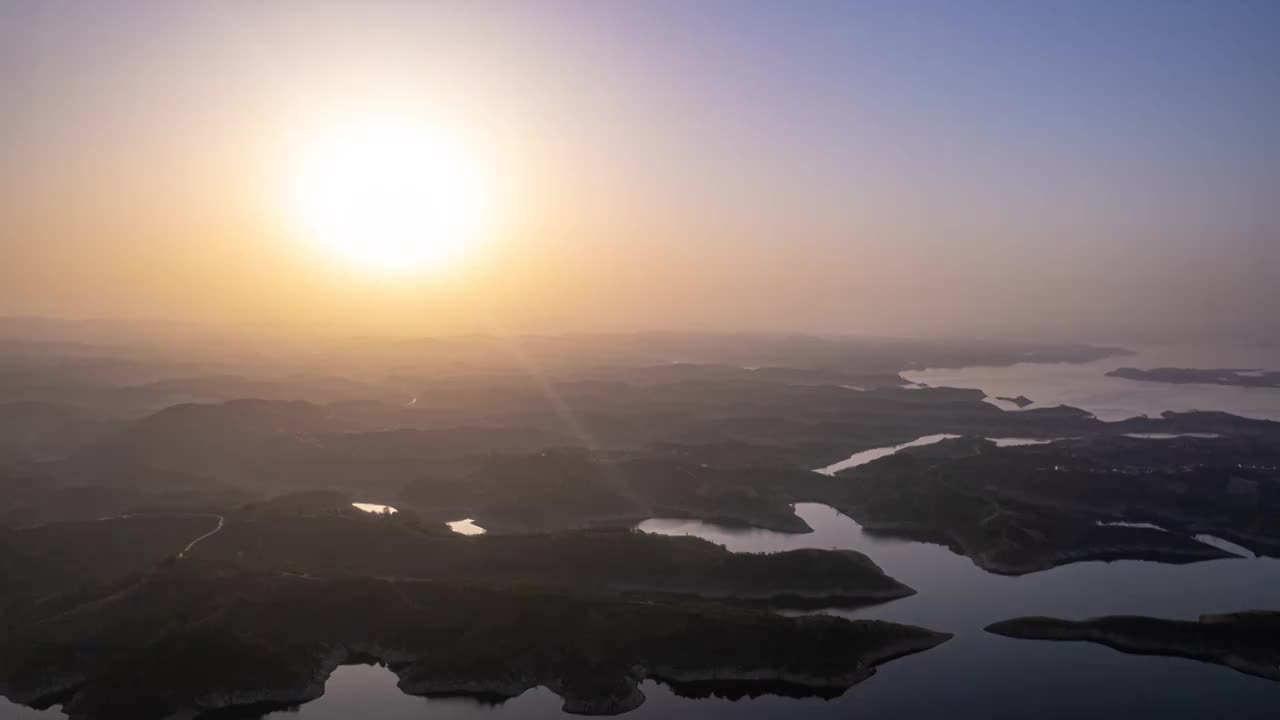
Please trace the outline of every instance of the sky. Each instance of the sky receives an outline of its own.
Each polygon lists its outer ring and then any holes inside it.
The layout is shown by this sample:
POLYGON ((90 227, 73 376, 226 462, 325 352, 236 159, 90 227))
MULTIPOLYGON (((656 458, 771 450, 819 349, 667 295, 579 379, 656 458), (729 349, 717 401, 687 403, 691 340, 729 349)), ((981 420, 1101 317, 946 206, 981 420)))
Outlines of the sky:
POLYGON ((1280 40, 1280 4, 1264 0, 769 2, 264 2, 8 0, 0 15, 0 315, 111 317, 362 333, 746 330, 1113 340, 1208 339, 1280 341, 1280 40), (388 107, 411 108, 463 133, 493 178, 492 218, 461 261, 443 271, 385 276, 352 269, 321 253, 281 212, 290 150, 331 117, 388 107))

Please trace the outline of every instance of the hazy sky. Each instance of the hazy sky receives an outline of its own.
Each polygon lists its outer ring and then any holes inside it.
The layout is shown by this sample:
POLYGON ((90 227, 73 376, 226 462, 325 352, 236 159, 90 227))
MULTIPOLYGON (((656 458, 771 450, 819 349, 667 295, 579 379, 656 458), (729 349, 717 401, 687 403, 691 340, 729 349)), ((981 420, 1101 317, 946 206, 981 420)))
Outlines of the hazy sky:
POLYGON ((1132 334, 1280 335, 1280 2, 1260 1, 760 2, 171 2, 0 1, 0 314, 147 317, 221 323, 289 324, 357 331, 752 329, 921 334, 938 332, 1123 338, 1132 334), (318 254, 281 216, 282 159, 291 143, 329 114, 396 105, 421 109, 466 132, 492 165, 499 197, 490 232, 462 266, 440 273, 391 280, 349 270, 318 254))

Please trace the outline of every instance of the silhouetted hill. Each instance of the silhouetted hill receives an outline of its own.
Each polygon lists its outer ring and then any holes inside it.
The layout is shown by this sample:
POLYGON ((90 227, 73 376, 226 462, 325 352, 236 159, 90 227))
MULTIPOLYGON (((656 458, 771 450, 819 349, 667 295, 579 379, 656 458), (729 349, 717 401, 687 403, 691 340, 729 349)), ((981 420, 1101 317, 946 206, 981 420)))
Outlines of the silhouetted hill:
POLYGON ((1015 638, 1063 641, 1079 641, 1099 643, 1126 653, 1182 657, 1227 666, 1237 671, 1280 682, 1280 613, 1273 611, 1251 611, 1218 615, 1203 615, 1194 622, 1134 616, 1114 616, 1075 621, 1043 617, 1018 618, 993 624, 986 628, 987 632, 1015 638))
POLYGON ((644 702, 637 683, 644 678, 682 682, 723 680, 788 685, 793 691, 834 694, 869 677, 877 664, 942 643, 950 636, 892 623, 821 617, 789 618, 763 612, 667 601, 635 601, 546 593, 519 588, 481 589, 436 582, 411 582, 357 578, 314 580, 276 574, 228 572, 213 566, 176 563, 82 599, 82 604, 45 615, 33 613, 20 628, 8 628, 0 647, 0 693, 23 703, 54 696, 67 698, 63 709, 73 718, 160 718, 184 710, 204 710, 265 702, 298 703, 318 696, 330 671, 344 661, 377 660, 391 664, 406 692, 425 694, 475 692, 508 698, 536 685, 546 685, 564 697, 566 711, 594 714, 619 714, 644 702))

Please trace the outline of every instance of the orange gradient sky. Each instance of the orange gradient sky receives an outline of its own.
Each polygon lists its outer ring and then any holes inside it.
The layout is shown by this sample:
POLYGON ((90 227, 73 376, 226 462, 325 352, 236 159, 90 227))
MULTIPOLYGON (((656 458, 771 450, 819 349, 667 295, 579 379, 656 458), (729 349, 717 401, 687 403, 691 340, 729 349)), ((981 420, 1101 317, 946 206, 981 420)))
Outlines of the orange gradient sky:
POLYGON ((773 3, 160 3, 17 3, 0 10, 4 112, 0 117, 0 314, 128 317, 355 332, 424 332, 691 329, 1118 337, 1130 334, 1280 334, 1270 308, 1280 305, 1278 217, 1280 90, 1266 79, 1277 63, 1276 14, 1267 4, 1195 5, 1146 14, 1101 3, 978 3, 963 12, 950 3, 811 4, 789 13, 773 3), (468 151, 483 156, 495 196, 481 234, 456 259, 427 273, 370 273, 321 250, 284 212, 291 150, 331 118, 381 107, 417 114, 463 134, 468 151))

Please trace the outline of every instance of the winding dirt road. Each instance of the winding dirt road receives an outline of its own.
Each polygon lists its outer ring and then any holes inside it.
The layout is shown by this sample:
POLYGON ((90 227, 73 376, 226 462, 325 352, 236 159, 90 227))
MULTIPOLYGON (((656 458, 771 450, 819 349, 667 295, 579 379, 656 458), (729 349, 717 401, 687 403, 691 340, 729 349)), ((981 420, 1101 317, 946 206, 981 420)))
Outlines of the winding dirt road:
POLYGON ((191 541, 183 550, 179 552, 177 557, 181 559, 197 545, 202 541, 218 533, 223 529, 225 522, 225 518, 218 514, 218 524, 213 530, 198 537, 191 541))

